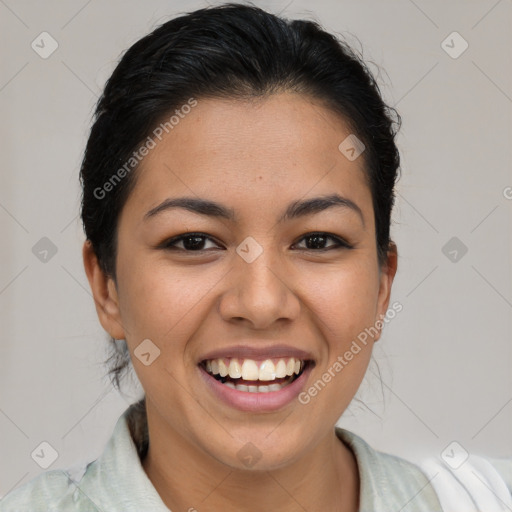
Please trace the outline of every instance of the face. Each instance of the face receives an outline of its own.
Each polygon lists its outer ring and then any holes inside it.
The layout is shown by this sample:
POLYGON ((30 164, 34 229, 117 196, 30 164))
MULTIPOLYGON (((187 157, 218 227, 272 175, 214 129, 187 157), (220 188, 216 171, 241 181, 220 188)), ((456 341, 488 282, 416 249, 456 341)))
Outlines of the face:
POLYGON ((203 98, 145 158, 137 172, 137 182, 120 215, 118 229, 117 286, 109 279, 101 297, 98 271, 87 270, 98 301, 100 321, 113 337, 127 341, 136 372, 146 393, 149 423, 231 467, 244 468, 243 449, 250 440, 262 457, 257 469, 275 468, 299 459, 329 434, 361 384, 377 335, 354 347, 353 341, 386 313, 396 262, 391 254, 388 267, 378 267, 372 195, 365 179, 363 156, 349 161, 337 147, 351 132, 340 116, 299 94, 281 93, 253 102, 203 98))

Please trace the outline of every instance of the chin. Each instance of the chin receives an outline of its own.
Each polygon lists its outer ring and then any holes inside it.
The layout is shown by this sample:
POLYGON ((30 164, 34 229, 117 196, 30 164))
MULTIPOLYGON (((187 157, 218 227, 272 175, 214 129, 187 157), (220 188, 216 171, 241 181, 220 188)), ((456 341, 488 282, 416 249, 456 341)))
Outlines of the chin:
POLYGON ((283 427, 282 431, 278 433, 279 427, 266 428, 253 428, 244 427, 238 436, 235 430, 229 430, 231 435, 226 434, 224 439, 213 446, 204 446, 205 451, 218 461, 234 470, 253 471, 271 471, 290 465, 300 458, 304 449, 304 440, 291 438, 288 429, 283 427), (269 435, 272 429, 276 430, 275 435, 269 435), (228 450, 220 448, 222 446, 229 446, 228 450))

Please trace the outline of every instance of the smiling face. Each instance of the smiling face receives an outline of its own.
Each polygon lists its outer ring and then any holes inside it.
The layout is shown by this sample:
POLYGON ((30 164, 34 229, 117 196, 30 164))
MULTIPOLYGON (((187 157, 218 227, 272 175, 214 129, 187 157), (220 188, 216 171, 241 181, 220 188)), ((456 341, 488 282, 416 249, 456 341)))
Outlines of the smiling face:
POLYGON ((234 468, 245 468, 241 450, 250 441, 261 454, 257 469, 279 468, 305 455, 332 433, 332 428, 353 397, 362 380, 371 354, 371 340, 339 370, 337 364, 359 334, 386 314, 397 259, 391 258, 389 268, 378 268, 372 196, 365 177, 363 156, 350 162, 337 147, 351 132, 340 117, 311 99, 292 93, 279 93, 255 102, 198 98, 198 105, 146 156, 138 170, 136 185, 121 213, 118 225, 117 288, 109 280, 107 296, 101 297, 98 270, 88 254, 86 264, 103 326, 116 338, 127 340, 135 369, 145 391, 152 440, 175 439, 204 458, 211 457, 234 468), (152 353, 156 345, 161 354, 147 366, 132 354, 145 338, 144 352, 152 353), (298 398, 327 373, 332 377, 307 403, 298 398))

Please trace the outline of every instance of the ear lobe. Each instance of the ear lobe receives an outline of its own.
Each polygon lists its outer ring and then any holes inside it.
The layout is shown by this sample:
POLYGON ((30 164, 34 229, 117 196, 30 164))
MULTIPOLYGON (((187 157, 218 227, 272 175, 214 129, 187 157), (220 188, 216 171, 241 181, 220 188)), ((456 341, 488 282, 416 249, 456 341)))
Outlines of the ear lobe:
POLYGON ((91 242, 86 240, 83 247, 83 259, 85 271, 89 282, 99 320, 104 329, 115 339, 125 339, 125 334, 121 319, 117 291, 114 280, 105 274, 101 268, 91 242))
MULTIPOLYGON (((387 254, 387 261, 380 271, 380 280, 377 310, 377 315, 375 322, 382 323, 382 320, 386 315, 389 305, 393 280, 397 271, 398 259, 397 247, 394 242, 390 241, 387 254)), ((381 334, 381 329, 379 329, 379 334, 374 337, 374 341, 379 341, 381 334)))

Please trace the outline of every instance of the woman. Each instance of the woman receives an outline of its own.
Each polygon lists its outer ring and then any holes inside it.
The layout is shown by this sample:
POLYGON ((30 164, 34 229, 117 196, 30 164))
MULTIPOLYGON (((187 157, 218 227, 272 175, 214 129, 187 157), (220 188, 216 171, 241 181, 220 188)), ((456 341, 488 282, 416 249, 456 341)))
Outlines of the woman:
MULTIPOLYGON (((397 268, 397 249, 388 232, 400 157, 394 142, 400 117, 384 104, 372 75, 352 50, 312 22, 284 20, 254 7, 231 4, 194 12, 169 21, 131 47, 116 68, 100 99, 81 169, 83 192, 82 217, 87 239, 83 249, 84 264, 101 324, 113 339, 127 341, 113 370, 117 385, 130 357, 146 397, 123 413, 102 456, 77 473, 47 472, 4 498, 0 510, 204 511, 317 510, 355 511, 442 510, 442 492, 429 473, 404 460, 377 452, 353 433, 334 427, 359 387, 390 308, 391 287, 397 268)), ((485 467, 502 502, 512 485, 508 467, 498 462, 485 467)))

